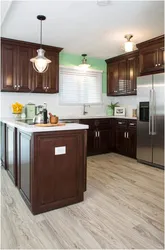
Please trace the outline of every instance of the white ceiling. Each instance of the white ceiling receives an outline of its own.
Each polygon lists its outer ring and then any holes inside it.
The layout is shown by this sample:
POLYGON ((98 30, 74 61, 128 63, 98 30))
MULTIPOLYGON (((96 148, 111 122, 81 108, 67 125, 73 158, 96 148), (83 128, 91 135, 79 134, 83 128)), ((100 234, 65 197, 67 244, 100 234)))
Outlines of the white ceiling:
POLYGON ((2 24, 1 35, 5 37, 39 43, 40 22, 35 18, 39 14, 44 14, 47 18, 43 25, 43 43, 46 44, 56 46, 63 47, 65 52, 77 54, 87 53, 89 57, 107 58, 124 53, 121 48, 125 40, 123 35, 130 33, 134 35, 132 41, 138 43, 157 36, 164 33, 164 1, 110 1, 110 4, 106 6, 98 6, 96 1, 81 1, 77 0, 73 1, 67 0, 69 1, 32 1, 13 1, 6 15, 2 24))

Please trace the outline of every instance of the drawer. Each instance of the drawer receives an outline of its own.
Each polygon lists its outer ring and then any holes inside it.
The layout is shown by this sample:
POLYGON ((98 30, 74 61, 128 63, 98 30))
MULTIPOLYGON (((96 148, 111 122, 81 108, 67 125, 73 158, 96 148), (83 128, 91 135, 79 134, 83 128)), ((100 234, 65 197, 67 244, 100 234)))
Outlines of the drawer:
POLYGON ((95 128, 95 119, 83 119, 79 120, 80 125, 81 124, 84 124, 88 125, 90 130, 96 129, 95 128))
POLYGON ((97 129, 98 127, 98 130, 102 129, 106 129, 110 128, 111 124, 111 119, 104 119, 100 118, 102 119, 95 119, 94 124, 97 129))
POLYGON ((128 123, 128 127, 131 128, 132 127, 136 128, 137 124, 137 121, 135 120, 129 120, 128 123))
POLYGON ((127 120, 125 119, 116 119, 116 126, 121 127, 119 126, 123 127, 123 126, 127 127, 127 120))

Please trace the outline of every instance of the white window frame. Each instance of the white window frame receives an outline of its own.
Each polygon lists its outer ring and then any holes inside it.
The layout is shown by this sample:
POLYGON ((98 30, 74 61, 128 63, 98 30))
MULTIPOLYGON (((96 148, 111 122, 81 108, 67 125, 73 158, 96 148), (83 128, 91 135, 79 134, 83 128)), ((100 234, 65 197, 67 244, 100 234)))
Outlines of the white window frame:
POLYGON ((100 96, 100 102, 96 103, 67 103, 66 101, 66 103, 61 100, 60 93, 60 69, 63 68, 76 70, 80 70, 79 71, 83 69, 81 69, 77 66, 68 66, 60 65, 59 68, 59 104, 62 106, 81 106, 85 104, 87 105, 94 106, 102 105, 103 103, 102 87, 103 79, 103 71, 101 70, 92 69, 88 69, 87 71, 99 73, 101 73, 101 78, 102 78, 100 82, 100 86, 101 84, 100 89, 101 89, 100 96))

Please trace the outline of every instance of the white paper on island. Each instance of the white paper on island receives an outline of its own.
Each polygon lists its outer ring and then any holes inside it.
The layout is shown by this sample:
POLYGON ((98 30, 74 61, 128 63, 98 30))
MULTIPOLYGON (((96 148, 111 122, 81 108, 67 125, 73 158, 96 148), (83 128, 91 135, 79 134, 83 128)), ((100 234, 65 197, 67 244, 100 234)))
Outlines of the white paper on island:
POLYGON ((66 154, 66 146, 62 146, 58 147, 55 147, 55 155, 61 155, 66 154))

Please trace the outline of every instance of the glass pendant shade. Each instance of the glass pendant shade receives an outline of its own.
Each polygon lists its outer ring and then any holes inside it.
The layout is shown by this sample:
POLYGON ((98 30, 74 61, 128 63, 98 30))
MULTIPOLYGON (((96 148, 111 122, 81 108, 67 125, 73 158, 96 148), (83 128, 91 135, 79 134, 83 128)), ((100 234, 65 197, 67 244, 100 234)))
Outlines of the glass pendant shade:
POLYGON ((124 48, 125 52, 130 52, 134 50, 134 43, 129 40, 134 36, 131 34, 127 34, 126 36, 125 34, 125 38, 128 40, 124 43, 124 48))
POLYGON ((33 63, 33 67, 38 73, 42 73, 46 72, 49 66, 49 63, 51 63, 51 60, 47 59, 44 55, 45 51, 42 49, 38 49, 37 51, 38 55, 35 57, 29 60, 33 63))
POLYGON ((82 63, 78 66, 83 69, 88 69, 91 65, 87 63, 87 59, 85 57, 88 55, 86 54, 82 54, 82 55, 84 58, 82 59, 82 63))
POLYGON ((129 41, 125 42, 124 46, 125 52, 129 52, 133 51, 133 42, 129 41))
POLYGON ((34 68, 36 72, 41 73, 42 73, 46 72, 48 68, 50 63, 51 63, 51 60, 47 59, 44 55, 45 54, 45 50, 42 49, 42 20, 43 22, 46 18, 46 17, 42 15, 38 15, 37 18, 37 19, 41 21, 40 24, 41 22, 40 37, 40 49, 37 50, 38 55, 35 57, 30 59, 30 60, 33 64, 33 68, 34 68))

